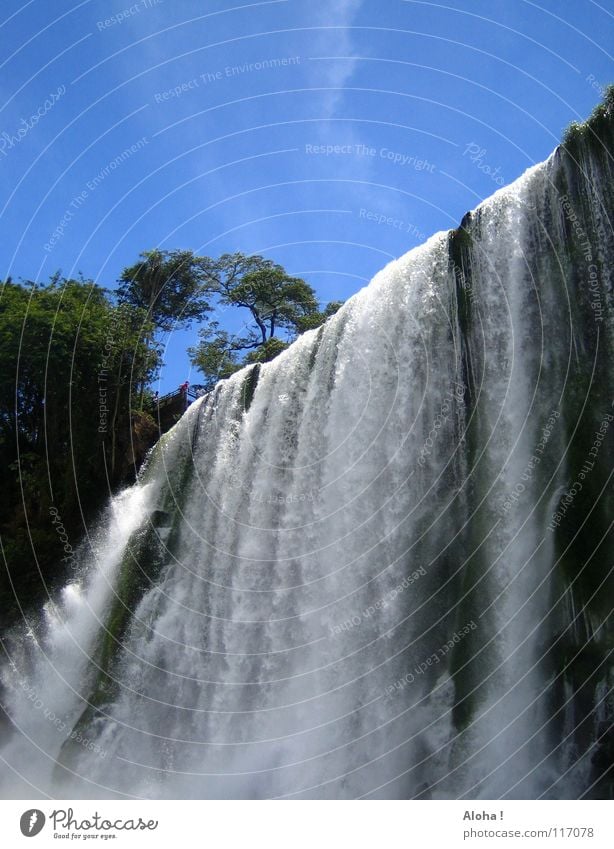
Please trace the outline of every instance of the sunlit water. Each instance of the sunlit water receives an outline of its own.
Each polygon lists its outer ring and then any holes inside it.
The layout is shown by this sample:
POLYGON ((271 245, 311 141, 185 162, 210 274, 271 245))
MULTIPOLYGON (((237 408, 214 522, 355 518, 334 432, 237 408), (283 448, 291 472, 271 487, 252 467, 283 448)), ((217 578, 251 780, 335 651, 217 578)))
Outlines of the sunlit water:
MULTIPOLYGON (((546 527, 575 471, 565 449, 579 409, 566 401, 571 373, 591 374, 595 353, 590 340, 598 323, 602 346, 611 342, 611 327, 592 308, 585 256, 570 247, 569 223, 555 183, 565 171, 558 154, 485 202, 469 220, 464 267, 456 267, 447 234, 439 234, 387 267, 318 332, 308 332, 259 374, 254 395, 243 371, 194 404, 158 447, 138 485, 116 497, 90 546, 84 546, 80 573, 45 610, 35 628, 10 634, 4 645, 12 660, 2 671, 8 710, 17 730, 4 747, 4 796, 279 797, 576 797, 591 783, 591 738, 607 714, 608 675, 602 671, 590 696, 598 707, 585 743, 573 737, 579 711, 569 684, 553 708, 557 664, 548 660, 551 643, 568 627, 576 637, 590 614, 574 610, 574 596, 557 564, 557 534, 546 527), (121 570, 136 568, 146 581, 111 659, 103 663, 100 646, 116 596, 122 597, 121 570), (86 714, 102 665, 114 683, 86 714)), ((611 174, 588 157, 576 191, 583 226, 602 259, 614 256, 606 213, 611 174)))

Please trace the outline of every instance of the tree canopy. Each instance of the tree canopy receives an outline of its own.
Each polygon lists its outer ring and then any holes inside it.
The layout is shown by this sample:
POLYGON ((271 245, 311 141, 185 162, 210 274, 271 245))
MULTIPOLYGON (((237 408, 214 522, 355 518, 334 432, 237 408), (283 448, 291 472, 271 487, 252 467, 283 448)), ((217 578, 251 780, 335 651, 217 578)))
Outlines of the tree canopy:
POLYGON ((299 333, 317 327, 341 306, 337 301, 320 308, 314 290, 306 281, 288 274, 282 266, 260 256, 226 254, 217 259, 202 257, 185 250, 165 251, 155 250, 142 253, 138 262, 124 269, 115 293, 84 279, 66 279, 56 275, 47 283, 6 281, 0 288, 0 466, 4 475, 0 496, 0 534, 4 555, 11 568, 0 575, 0 593, 9 617, 17 614, 13 595, 33 600, 46 596, 45 582, 64 579, 67 544, 71 553, 109 494, 132 480, 148 449, 159 436, 151 386, 161 366, 161 345, 157 334, 199 321, 199 344, 190 350, 191 361, 204 373, 207 389, 246 364, 267 362, 282 352, 299 333), (245 318, 241 333, 232 333, 217 320, 227 309, 245 318))
MULTIPOLYGON (((126 304, 115 304, 104 290, 87 280, 60 279, 57 275, 47 284, 5 282, 0 291, 0 460, 4 482, 0 494, 0 531, 5 556, 12 567, 10 579, 22 598, 40 589, 40 574, 57 576, 65 550, 48 511, 56 510, 74 549, 83 532, 83 525, 117 486, 134 478, 132 465, 141 461, 134 454, 135 415, 139 417, 139 427, 148 430, 150 443, 157 436, 156 422, 145 413, 134 413, 134 385, 149 384, 157 373, 160 353, 143 338, 151 329, 143 309, 126 304)), ((8 574, 2 573, 0 589, 7 589, 8 574)))
POLYGON ((287 347, 298 334, 318 327, 341 306, 341 302, 331 302, 321 312, 314 289, 303 279, 289 275, 282 266, 260 256, 237 253, 223 255, 217 260, 203 261, 208 291, 213 295, 217 295, 220 311, 232 306, 247 311, 242 332, 232 334, 221 328, 218 320, 210 321, 199 330, 199 344, 189 349, 191 361, 205 375, 207 389, 247 364, 271 360, 287 347))
POLYGON ((148 319, 156 328, 166 331, 189 324, 194 319, 201 320, 210 310, 205 282, 207 277, 207 268, 212 261, 195 256, 190 250, 163 251, 155 249, 141 253, 139 261, 133 265, 125 268, 120 278, 118 287, 119 301, 144 310, 148 319))

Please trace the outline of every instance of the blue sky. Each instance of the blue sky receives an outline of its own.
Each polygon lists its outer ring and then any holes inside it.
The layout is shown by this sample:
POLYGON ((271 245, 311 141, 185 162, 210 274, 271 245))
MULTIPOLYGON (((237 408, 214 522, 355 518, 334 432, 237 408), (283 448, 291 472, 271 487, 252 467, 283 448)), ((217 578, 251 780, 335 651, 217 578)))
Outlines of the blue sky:
MULTIPOLYGON (((614 4, 611 0, 451 0, 447 4, 415 0, 279 0, 246 4, 189 0, 53 0, 4 0, 1 7, 0 154, 2 218, 1 275, 43 280, 59 268, 66 277, 80 272, 109 288, 142 250, 184 248, 211 255, 237 250, 267 255, 312 283, 322 301, 344 299, 363 286, 380 267, 439 230, 456 226, 465 211, 550 153, 569 121, 586 117, 600 98, 600 88, 613 80, 614 4)), ((171 334, 160 389, 170 390, 191 375, 185 349, 196 337, 196 328, 171 334)))

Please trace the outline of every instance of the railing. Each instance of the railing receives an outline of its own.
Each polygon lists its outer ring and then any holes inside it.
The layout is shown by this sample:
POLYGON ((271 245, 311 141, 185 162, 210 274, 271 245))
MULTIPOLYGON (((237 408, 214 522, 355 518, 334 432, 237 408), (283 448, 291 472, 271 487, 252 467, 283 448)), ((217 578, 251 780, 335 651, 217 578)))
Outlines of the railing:
POLYGON ((173 405, 183 397, 186 401, 186 407, 188 398, 194 400, 201 396, 204 392, 204 387, 199 385, 193 385, 188 388, 187 391, 181 388, 166 394, 153 401, 153 406, 162 407, 166 406, 170 404, 173 405))
POLYGON ((160 408, 175 404, 181 398, 186 396, 185 390, 179 389, 153 400, 153 406, 160 408))
POLYGON ((149 409, 153 416, 157 421, 161 433, 164 433, 172 427, 184 413, 191 402, 204 394, 205 388, 199 385, 195 385, 186 389, 180 388, 155 399, 151 399, 149 409))

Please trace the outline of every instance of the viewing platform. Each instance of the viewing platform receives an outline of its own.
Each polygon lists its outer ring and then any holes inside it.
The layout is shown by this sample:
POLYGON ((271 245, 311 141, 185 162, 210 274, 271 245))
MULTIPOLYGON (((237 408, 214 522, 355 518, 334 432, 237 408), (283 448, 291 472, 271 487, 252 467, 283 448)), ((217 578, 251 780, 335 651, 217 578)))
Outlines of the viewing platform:
POLYGON ((152 403, 151 408, 152 415, 158 424, 161 433, 168 431, 183 415, 190 404, 204 393, 203 387, 199 386, 192 386, 186 389, 181 387, 174 391, 166 394, 160 397, 152 403))

